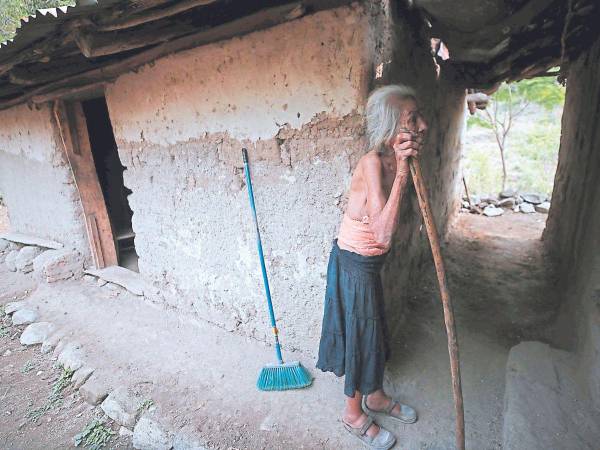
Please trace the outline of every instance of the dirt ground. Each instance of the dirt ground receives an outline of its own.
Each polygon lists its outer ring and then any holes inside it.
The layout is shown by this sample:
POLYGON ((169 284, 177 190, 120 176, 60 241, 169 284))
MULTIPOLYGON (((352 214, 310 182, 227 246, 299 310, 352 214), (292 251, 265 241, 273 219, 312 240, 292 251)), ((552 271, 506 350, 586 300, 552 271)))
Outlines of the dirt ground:
MULTIPOLYGON (((0 271, 0 304, 22 297, 39 313, 41 319, 54 323, 67 340, 79 342, 86 353, 86 361, 112 389, 124 384, 144 387, 145 396, 153 401, 165 427, 171 430, 188 429, 201 438, 205 448, 242 449, 304 448, 309 449, 362 449, 341 427, 339 414, 343 404, 342 380, 314 369, 315 355, 296 352, 287 357, 300 360, 316 377, 311 389, 266 394, 253 388, 260 367, 271 360, 271 350, 262 344, 152 305, 118 288, 98 285, 93 281, 75 280, 36 287, 30 276, 0 271)), ((467 449, 500 449, 506 359, 511 346, 524 339, 545 340, 555 303, 551 293, 550 274, 539 240, 546 216, 537 213, 529 215, 508 213, 498 218, 459 214, 444 248, 451 291, 457 317, 466 415, 467 449)), ((393 357, 386 372, 385 386, 390 394, 417 407, 421 418, 414 426, 382 422, 400 438, 398 448, 412 450, 453 448, 453 412, 445 333, 433 268, 426 264, 421 285, 409 301, 407 319, 392 343, 393 357)), ((19 329, 4 324, 5 333, 0 339, 0 449, 60 449, 73 447, 73 437, 101 412, 87 405, 69 385, 63 392, 64 401, 33 423, 25 417, 30 410, 44 404, 61 370, 52 367, 51 354, 41 355, 38 347, 22 348, 18 341, 19 329)), ((131 438, 115 435, 107 448, 131 448, 131 438)), ((107 422, 115 432, 119 427, 107 422)))

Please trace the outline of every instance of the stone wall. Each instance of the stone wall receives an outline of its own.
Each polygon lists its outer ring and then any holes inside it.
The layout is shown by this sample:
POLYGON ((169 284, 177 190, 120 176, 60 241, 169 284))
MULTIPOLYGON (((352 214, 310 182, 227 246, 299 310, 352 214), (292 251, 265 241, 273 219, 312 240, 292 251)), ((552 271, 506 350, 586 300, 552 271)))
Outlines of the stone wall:
POLYGON ((558 272, 564 299, 557 329, 557 339, 560 345, 577 352, 580 362, 582 383, 596 403, 600 405, 600 205, 600 134, 597 130, 600 117, 600 81, 597 76, 600 66, 600 40, 591 49, 572 63, 569 71, 565 105, 563 114, 561 143, 551 207, 544 236, 546 246, 558 261, 558 272))
POLYGON ((89 254, 82 209, 70 169, 64 156, 49 105, 30 108, 27 104, 0 111, 0 189, 7 207, 10 220, 10 231, 32 235, 61 242, 67 247, 76 248, 84 254, 89 254))
MULTIPOLYGON (((343 212, 352 170, 366 150, 362 112, 379 61, 394 53, 394 39, 380 40, 381 29, 392 30, 386 8, 355 5, 321 12, 256 33, 168 56, 116 80, 105 92, 122 163, 128 168, 124 173, 125 185, 134 191, 129 197, 141 273, 155 285, 158 300, 218 325, 262 340, 270 337, 253 227, 241 164, 241 146, 249 148, 258 213, 278 321, 285 346, 313 351, 320 335, 327 258, 343 212)), ((448 214, 452 209, 463 109, 463 91, 438 83, 426 46, 423 51, 396 53, 405 60, 388 66, 380 82, 412 82, 423 95, 426 113, 432 117, 432 137, 423 164, 430 177, 430 185, 442 231, 448 214)), ((408 200, 402 219, 404 225, 385 272, 392 318, 400 318, 407 281, 422 262, 425 247, 415 200, 408 200)))

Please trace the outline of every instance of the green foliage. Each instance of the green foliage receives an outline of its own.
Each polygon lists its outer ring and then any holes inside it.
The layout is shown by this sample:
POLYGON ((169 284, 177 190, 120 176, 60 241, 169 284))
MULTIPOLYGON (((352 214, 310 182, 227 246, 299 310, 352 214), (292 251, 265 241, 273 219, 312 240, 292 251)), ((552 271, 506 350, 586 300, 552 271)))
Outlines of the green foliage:
POLYGON ((30 372, 34 367, 34 361, 32 360, 28 360, 22 367, 20 371, 21 373, 25 374, 30 372))
POLYGON ((0 325, 0 338, 1 338, 5 337, 9 335, 9 328, 4 326, 0 325))
MULTIPOLYGON (((542 108, 533 108, 528 114, 517 118, 515 125, 507 141, 506 161, 508 172, 507 186, 523 192, 531 191, 551 195, 557 161, 560 137, 560 109, 550 112, 542 108)), ((464 146, 462 164, 470 192, 474 194, 495 194, 501 190, 502 178, 501 161, 493 133, 489 130, 474 125, 467 131, 469 143, 464 146)))
POLYGON ((68 5, 73 6, 76 2, 73 0, 0 0, 0 42, 3 42, 13 37, 16 29, 20 24, 20 19, 32 14, 38 9, 42 9, 68 5))
POLYGON ((54 384, 45 404, 40 407, 31 410, 26 414, 26 418, 33 422, 37 422, 45 413, 54 408, 62 405, 63 398, 62 393, 66 387, 70 384, 74 371, 65 367, 61 367, 61 375, 54 384))
POLYGON ((83 445, 86 448, 93 450, 100 450, 106 445, 115 433, 112 429, 107 426, 103 420, 98 419, 94 419, 89 423, 87 424, 83 431, 74 437, 75 446, 83 445))
MULTIPOLYGON (((565 92, 565 88, 561 85, 552 77, 541 77, 539 78, 529 79, 509 84, 503 83, 497 91, 491 96, 492 102, 496 103, 492 106, 497 109, 497 115, 491 114, 499 121, 504 120, 504 115, 511 109, 513 114, 518 113, 522 110, 527 108, 531 105, 537 105, 549 111, 562 106, 564 104, 565 92)), ((478 127, 492 129, 493 124, 484 112, 478 110, 476 114, 468 117, 468 127, 478 127)))
POLYGON ((148 409, 152 406, 154 405, 154 401, 151 399, 146 399, 141 403, 137 409, 138 414, 148 409))

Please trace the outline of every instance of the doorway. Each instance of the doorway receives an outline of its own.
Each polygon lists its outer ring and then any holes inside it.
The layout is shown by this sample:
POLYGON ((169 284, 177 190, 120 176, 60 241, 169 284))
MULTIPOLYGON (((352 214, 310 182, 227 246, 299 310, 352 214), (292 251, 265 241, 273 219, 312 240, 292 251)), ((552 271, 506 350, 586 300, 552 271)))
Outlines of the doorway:
POLYGON ((90 248, 94 264, 97 269, 117 265, 138 272, 138 258, 135 248, 135 236, 132 226, 132 212, 127 197, 133 192, 125 187, 123 177, 124 167, 120 161, 107 106, 105 97, 99 94, 79 100, 55 100, 54 112, 66 156, 73 174, 82 205, 90 248))
POLYGON ((81 102, 86 121, 91 150, 96 172, 104 199, 112 230, 116 248, 118 264, 131 270, 138 271, 138 256, 135 249, 135 234, 132 227, 132 213, 127 197, 133 192, 124 185, 123 172, 127 169, 121 164, 105 98, 102 96, 81 102))

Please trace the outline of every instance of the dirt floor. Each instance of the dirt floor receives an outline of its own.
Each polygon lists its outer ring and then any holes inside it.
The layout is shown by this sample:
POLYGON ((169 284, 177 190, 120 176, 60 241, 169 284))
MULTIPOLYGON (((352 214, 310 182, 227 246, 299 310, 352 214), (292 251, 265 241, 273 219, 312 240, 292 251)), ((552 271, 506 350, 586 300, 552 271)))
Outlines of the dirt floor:
MULTIPOLYGON (((205 448, 240 449, 304 448, 309 449, 361 449, 343 430, 338 417, 343 404, 342 380, 314 369, 315 355, 297 353, 287 356, 301 361, 316 376, 313 386, 308 390, 262 394, 253 387, 260 367, 271 360, 271 350, 262 344, 152 305, 114 286, 99 287, 96 282, 80 280, 41 285, 36 289, 31 277, 0 270, 0 304, 22 297, 39 313, 41 319, 54 323, 68 342, 78 342, 86 352, 85 360, 112 389, 122 385, 138 387, 154 403, 165 427, 172 430, 188 429, 201 438, 205 448)), ((511 346, 525 339, 545 340, 555 301, 551 294, 549 273, 539 241, 546 216, 537 213, 528 215, 508 213, 498 218, 459 214, 444 249, 452 297, 455 305, 460 344, 467 430, 467 449, 500 449, 506 359, 511 346)), ((411 450, 453 448, 453 412, 445 334, 433 268, 426 265, 422 285, 409 302, 407 322, 393 340, 394 355, 386 373, 385 386, 392 395, 417 407, 421 418, 414 426, 382 422, 400 438, 396 448, 411 450)), ((0 449, 60 449, 72 447, 73 437, 102 412, 85 404, 69 385, 63 392, 63 402, 51 409, 36 422, 27 419, 27 412, 44 404, 61 370, 52 367, 51 354, 41 355, 38 346, 23 349, 18 342, 19 329, 5 324, 0 342, 0 449)), ((108 448, 129 448, 132 438, 115 435, 108 448)), ((119 427, 107 422, 116 433, 119 427)))

